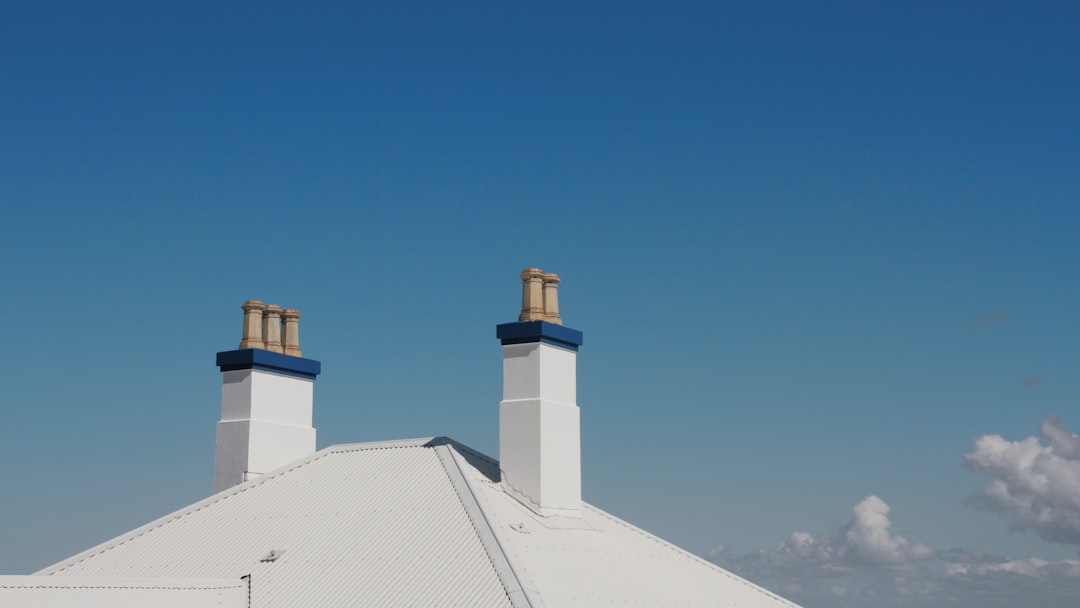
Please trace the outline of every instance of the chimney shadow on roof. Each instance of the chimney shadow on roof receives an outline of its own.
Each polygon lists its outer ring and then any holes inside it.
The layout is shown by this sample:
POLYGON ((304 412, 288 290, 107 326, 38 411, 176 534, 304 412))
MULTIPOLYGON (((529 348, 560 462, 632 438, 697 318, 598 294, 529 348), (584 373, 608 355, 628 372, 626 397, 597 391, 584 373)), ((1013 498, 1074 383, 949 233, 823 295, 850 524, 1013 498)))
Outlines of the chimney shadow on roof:
POLYGON ((448 437, 435 437, 426 443, 425 447, 449 446, 461 456, 470 465, 492 482, 497 484, 502 480, 498 461, 472 449, 448 437))

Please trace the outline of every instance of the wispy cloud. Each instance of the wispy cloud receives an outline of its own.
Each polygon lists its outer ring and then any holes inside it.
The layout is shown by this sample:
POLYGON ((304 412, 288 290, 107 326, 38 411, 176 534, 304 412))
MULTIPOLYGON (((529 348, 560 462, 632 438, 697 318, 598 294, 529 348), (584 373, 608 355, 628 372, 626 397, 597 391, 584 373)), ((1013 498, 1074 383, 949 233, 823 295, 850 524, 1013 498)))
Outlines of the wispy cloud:
POLYGON ((1070 559, 1051 561, 1037 558, 1009 559, 1003 557, 956 550, 952 555, 948 555, 942 568, 933 573, 940 596, 955 603, 984 606, 1009 606, 1024 605, 1045 607, 1074 606, 1080 593, 1080 560, 1070 559))
POLYGON ((1055 561, 1050 561, 1038 558, 1030 558, 1021 560, 1008 560, 1002 559, 989 563, 974 563, 952 562, 947 563, 945 567, 945 575, 952 577, 966 577, 972 579, 985 579, 1005 575, 1005 577, 1016 576, 1049 581, 1054 580, 1080 580, 1080 560, 1071 559, 1055 561))
POLYGON ((713 561, 717 560, 727 553, 728 549, 727 544, 718 544, 712 548, 707 551, 705 555, 706 559, 713 561))
POLYGON ((1010 441, 998 435, 984 435, 975 440, 973 449, 965 455, 965 463, 971 471, 990 476, 993 480, 968 499, 971 505, 1007 515, 1014 530, 1031 530, 1047 541, 1080 545, 1080 437, 1061 426, 1059 418, 1054 415, 1045 419, 1040 426, 1041 437, 1028 437, 1019 441, 1010 441))
POLYGON ((1042 382, 1042 378, 1032 376, 1025 379, 1021 384, 1021 388, 1033 388, 1039 386, 1042 382))

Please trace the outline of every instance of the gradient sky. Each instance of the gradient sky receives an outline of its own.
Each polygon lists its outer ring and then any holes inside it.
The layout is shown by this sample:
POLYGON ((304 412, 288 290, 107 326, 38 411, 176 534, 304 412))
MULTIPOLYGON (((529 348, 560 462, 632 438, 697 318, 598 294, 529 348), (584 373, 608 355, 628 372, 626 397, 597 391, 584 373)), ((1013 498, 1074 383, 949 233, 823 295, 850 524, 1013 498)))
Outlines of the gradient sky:
POLYGON ((586 335, 579 359, 585 497, 592 503, 810 607, 861 605, 1073 606, 1080 585, 1080 347, 1080 280, 1080 10, 1073 2, 441 3, 67 3, 7 1, 0 6, 0 294, 3 298, 0 451, 0 573, 28 573, 204 497, 210 492, 221 383, 213 353, 237 347, 243 301, 252 298, 300 309, 303 353, 324 363, 315 391, 319 445, 445 434, 494 456, 502 357, 493 326, 516 319, 523 266, 559 272, 564 322, 586 335))

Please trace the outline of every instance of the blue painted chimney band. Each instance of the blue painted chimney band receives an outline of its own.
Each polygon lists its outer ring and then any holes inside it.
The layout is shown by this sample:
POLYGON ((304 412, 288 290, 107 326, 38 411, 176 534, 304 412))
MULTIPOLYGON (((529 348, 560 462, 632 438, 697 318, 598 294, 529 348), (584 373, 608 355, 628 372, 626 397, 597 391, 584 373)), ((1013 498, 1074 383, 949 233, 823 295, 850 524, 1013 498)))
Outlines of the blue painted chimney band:
POLYGON ((321 373, 321 362, 314 360, 277 353, 268 350, 258 349, 243 349, 217 353, 216 362, 222 372, 240 370, 254 369, 303 378, 313 380, 321 373))
POLYGON ((497 338, 501 340, 502 345, 520 344, 540 342, 546 343, 576 352, 583 341, 583 336, 582 332, 559 325, 539 320, 531 320, 497 325, 497 338))

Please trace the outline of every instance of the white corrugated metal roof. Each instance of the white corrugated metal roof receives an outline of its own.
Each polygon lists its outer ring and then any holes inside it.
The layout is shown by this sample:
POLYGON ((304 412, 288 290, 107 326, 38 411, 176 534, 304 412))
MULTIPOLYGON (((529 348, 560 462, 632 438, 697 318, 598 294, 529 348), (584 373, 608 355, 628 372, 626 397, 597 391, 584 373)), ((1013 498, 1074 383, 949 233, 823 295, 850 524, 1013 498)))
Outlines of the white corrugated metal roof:
POLYGON ((454 456, 488 523, 498 536, 501 548, 512 564, 525 571, 520 579, 526 588, 526 596, 536 604, 561 607, 606 605, 665 606, 689 605, 752 608, 790 608, 796 605, 733 574, 699 558, 595 507, 585 503, 581 519, 540 517, 502 490, 497 481, 498 463, 459 445, 454 456))
POLYGON ((252 606, 404 606, 409 605, 512 606, 506 591, 436 452, 423 441, 330 447, 299 463, 228 490, 51 567, 40 574, 90 576, 155 577, 239 577, 251 574, 252 606), (277 560, 261 562, 272 550, 281 553, 277 560))
POLYGON ((585 606, 602 601, 608 604, 791 607, 790 603, 593 507, 585 506, 582 519, 541 518, 502 491, 497 481, 498 467, 493 460, 449 440, 440 438, 329 447, 299 462, 219 494, 39 572, 46 575, 73 576, 251 578, 252 606, 585 606))
POLYGON ((188 608, 195 606, 202 608, 244 608, 248 606, 248 581, 239 579, 123 578, 16 576, 0 576, 0 606, 24 608, 53 608, 77 606, 81 608, 143 608, 150 605, 156 608, 188 608))

